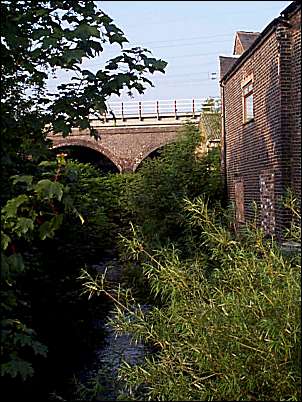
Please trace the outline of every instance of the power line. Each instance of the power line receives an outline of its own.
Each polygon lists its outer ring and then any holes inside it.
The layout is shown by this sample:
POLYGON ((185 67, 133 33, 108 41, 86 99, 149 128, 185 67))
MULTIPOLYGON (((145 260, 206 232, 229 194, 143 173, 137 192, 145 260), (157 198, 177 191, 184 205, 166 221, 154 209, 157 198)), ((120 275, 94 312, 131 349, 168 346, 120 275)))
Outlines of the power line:
MULTIPOLYGON (((175 19, 165 19, 161 18, 161 19, 157 21, 152 21, 144 22, 143 21, 142 26, 151 25, 166 25, 171 23, 175 23, 184 21, 189 24, 192 22, 199 21, 203 20, 204 19, 208 17, 204 14, 202 15, 198 15, 194 18, 187 19, 186 17, 182 17, 175 19)), ((252 12, 252 10, 246 9, 244 10, 239 10, 236 12, 232 12, 232 16, 235 15, 245 15, 250 12, 252 12)), ((275 8, 268 7, 270 8, 261 8, 261 11, 272 11, 276 12, 275 8)), ((133 27, 138 27, 137 23, 133 24, 127 24, 126 27, 127 29, 133 27)), ((112 22, 118 25, 123 25, 123 23, 114 21, 112 22)), ((279 13, 277 10, 277 14, 279 13)))
MULTIPOLYGON (((217 51, 213 53, 207 53, 189 54, 185 54, 173 56, 170 56, 166 54, 164 56, 160 56, 154 55, 154 57, 163 59, 164 60, 168 62, 169 62, 169 59, 182 58, 186 58, 204 56, 215 56, 215 54, 218 58, 220 54, 221 56, 221 53, 227 53, 223 51, 217 51)), ((107 53, 106 57, 112 57, 109 53, 109 56, 107 53)), ((103 60, 104 63, 107 63, 108 60, 103 60)), ((113 56, 113 58, 115 57, 117 56, 113 56)), ((86 66, 86 61, 85 64, 86 66)))
MULTIPOLYGON (((226 40, 208 41, 200 41, 193 43, 188 43, 178 44, 180 43, 175 44, 160 46, 152 46, 152 50, 155 49, 167 48, 174 47, 180 47, 178 48, 189 46, 193 46, 205 44, 208 45, 220 43, 226 43, 231 41, 231 38, 226 40)), ((141 45, 134 43, 129 42, 127 46, 127 47, 131 48, 132 47, 139 47, 144 48, 146 42, 144 42, 143 46, 141 43, 141 45)), ((110 53, 110 51, 114 52, 115 50, 111 48, 107 48, 106 51, 110 53)), ((123 51, 123 49, 120 50, 123 51)))
MULTIPOLYGON (((172 82, 176 83, 180 82, 184 82, 180 79, 181 80, 174 80, 175 78, 180 77, 189 77, 204 74, 217 74, 217 72, 201 71, 199 72, 183 74, 169 75, 154 77, 156 76, 145 77, 153 81, 157 80, 161 81, 158 83, 168 82, 170 83, 172 78, 172 82)), ((214 78, 212 78, 208 77, 207 79, 193 78, 189 82, 204 80, 214 80, 214 78)), ((57 86, 62 84, 63 83, 59 81, 57 85, 48 85, 48 88, 56 88, 57 86)))
MULTIPOLYGON (((199 63, 195 65, 196 67, 207 66, 211 66, 215 65, 215 67, 218 63, 215 61, 216 62, 211 62, 203 63, 199 64, 199 63)), ((182 64, 173 64, 173 69, 177 67, 179 67, 183 69, 183 67, 188 67, 188 66, 192 67, 192 63, 188 64, 184 64, 180 63, 182 64)), ((169 63, 168 66, 170 65, 169 63)))
MULTIPOLYGON (((229 40, 220 40, 218 41, 209 41, 207 42, 199 41, 196 43, 173 44, 169 45, 152 47, 152 51, 155 49, 161 49, 165 48, 167 49, 176 47, 180 48, 183 47, 201 45, 205 44, 208 45, 225 43, 229 43, 231 41, 229 40)), ((215 53, 203 53, 196 55, 197 54, 190 55, 172 56, 166 55, 161 57, 168 57, 172 58, 187 57, 205 56, 214 55, 218 55, 219 51, 215 53)), ((107 47, 109 48, 104 48, 103 57, 109 58, 114 57, 116 57, 115 52, 116 54, 117 50, 107 47)), ((133 47, 137 45, 129 42, 126 49, 118 49, 118 55, 122 52, 127 50, 127 47, 130 51, 131 47, 133 47)), ((140 47, 144 48, 144 45, 140 45, 140 47)), ((159 57, 157 56, 155 55, 155 57, 159 57)))
POLYGON ((156 76, 151 76, 150 79, 158 79, 156 78, 162 79, 166 79, 178 77, 185 77, 197 75, 204 74, 208 74, 211 72, 207 71, 199 71, 197 72, 190 72, 182 74, 163 75, 155 77, 156 76))
POLYGON ((194 85, 198 86, 200 83, 200 85, 204 85, 203 83, 209 80, 201 80, 198 82, 194 82, 190 81, 178 83, 167 83, 161 86, 157 86, 152 89, 161 89, 167 87, 176 87, 174 88, 183 87, 189 85, 194 85))
MULTIPOLYGON (((163 43, 176 42, 189 40, 204 39, 209 39, 219 37, 226 37, 230 36, 230 33, 226 33, 228 34, 222 34, 203 36, 199 36, 195 37, 187 38, 168 39, 160 41, 153 41, 143 42, 147 44, 159 43, 163 43)), ((138 44, 137 42, 133 42, 133 45, 138 44)))
MULTIPOLYGON (((194 63, 194 66, 197 68, 207 66, 213 66, 213 65, 217 66, 218 62, 215 60, 205 63, 194 63)), ((96 60, 89 62, 85 62, 85 67, 89 68, 90 66, 93 67, 96 65, 98 65, 97 60, 96 60)), ((183 70, 183 67, 188 67, 188 66, 192 67, 192 63, 188 64, 173 64, 173 68, 177 67, 181 67, 183 70)), ((169 62, 168 67, 170 67, 170 63, 169 62)), ((219 54, 215 53, 216 56, 219 54)), ((105 67, 106 66, 102 67, 105 68, 105 67)))
POLYGON ((190 74, 179 76, 179 79, 177 76, 155 77, 147 77, 153 82, 161 82, 159 83, 166 82, 171 82, 171 80, 175 82, 182 82, 183 80, 183 78, 188 78, 192 81, 198 81, 201 79, 193 77, 197 75, 199 76, 203 74, 208 74, 208 80, 216 80, 217 74, 217 72, 207 72, 201 73, 203 72, 200 73, 190 74), (215 75, 215 76, 213 75, 214 73, 215 75), (192 76, 192 80, 191 78, 192 76))
MULTIPOLYGON (((185 58, 196 57, 207 56, 216 55, 217 57, 219 56, 219 52, 214 52, 216 53, 206 53, 192 54, 188 55, 182 54, 184 55, 170 56, 165 56, 163 57, 173 59, 178 58, 185 58)), ((168 61, 167 59, 166 61, 168 61)))
POLYGON ((178 84, 176 83, 192 82, 209 81, 215 81, 208 78, 191 78, 193 79, 185 80, 167 80, 163 80, 157 83, 160 84, 165 84, 165 82, 169 83, 173 83, 178 84))
POLYGON ((179 48, 187 46, 193 46, 205 44, 210 44, 223 43, 230 42, 230 40, 221 40, 219 41, 215 41, 203 42, 205 41, 195 43, 181 44, 176 44, 161 46, 152 46, 152 49, 171 48, 172 47, 179 47, 179 48))

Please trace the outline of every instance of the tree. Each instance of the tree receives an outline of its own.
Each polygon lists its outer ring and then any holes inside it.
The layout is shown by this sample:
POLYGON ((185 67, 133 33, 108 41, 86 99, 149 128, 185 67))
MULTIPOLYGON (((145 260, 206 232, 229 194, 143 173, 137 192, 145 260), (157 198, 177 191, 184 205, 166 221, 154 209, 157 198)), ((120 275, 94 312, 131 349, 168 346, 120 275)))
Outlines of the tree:
POLYGON ((97 10, 93 1, 26 1, 10 0, 1 2, 2 27, 1 38, 2 63, 1 68, 3 97, 1 107, 2 127, 3 135, 2 150, 5 161, 14 154, 16 148, 35 157, 39 141, 45 138, 45 127, 49 124, 49 129, 67 135, 73 127, 90 128, 89 115, 94 113, 98 115, 106 110, 105 100, 112 94, 120 95, 122 88, 128 88, 130 95, 135 89, 140 93, 144 92, 146 84, 153 85, 145 76, 145 72, 165 71, 166 62, 148 56, 148 50, 140 48, 123 49, 123 45, 128 42, 124 34, 103 11, 97 10), (100 55, 107 44, 118 44, 122 49, 120 55, 108 61, 105 67, 94 73, 81 67, 82 60, 100 55), (58 94, 47 91, 46 81, 49 77, 54 76, 58 69, 74 72, 74 75, 69 83, 60 85, 58 94), (17 142, 12 144, 12 135, 17 142))
POLYGON ((24 379, 33 373, 31 363, 22 357, 22 348, 31 347, 35 353, 45 354, 46 350, 34 337, 34 333, 18 315, 17 308, 20 303, 20 297, 14 289, 20 274, 25 268, 21 252, 26 242, 28 248, 34 239, 52 237, 63 221, 64 213, 74 211, 68 187, 60 183, 60 173, 64 167, 64 158, 58 157, 56 174, 51 178, 39 178, 39 163, 47 158, 49 145, 47 135, 50 131, 68 136, 73 126, 90 130, 91 135, 98 136, 90 125, 89 117, 93 114, 99 116, 106 111, 106 99, 113 94, 119 95, 126 88, 130 96, 135 90, 142 94, 150 82, 145 73, 163 72, 167 62, 150 57, 150 51, 137 47, 125 50, 124 46, 128 41, 124 34, 107 14, 98 9, 93 1, 64 0, 66 1, 29 1, 9 0, 1 2, 1 52, 2 56, 1 73, 2 96, 1 107, 1 159, 3 176, 1 196, 2 218, 1 243, 2 255, 1 292, 3 312, 3 346, 5 361, 2 367, 2 373, 15 377, 19 373, 24 379), (82 67, 82 62, 101 54, 107 45, 120 45, 120 54, 106 63, 104 68, 94 73, 82 67), (59 85, 57 92, 48 91, 47 80, 55 75, 59 70, 70 71, 73 75, 70 82, 59 85))

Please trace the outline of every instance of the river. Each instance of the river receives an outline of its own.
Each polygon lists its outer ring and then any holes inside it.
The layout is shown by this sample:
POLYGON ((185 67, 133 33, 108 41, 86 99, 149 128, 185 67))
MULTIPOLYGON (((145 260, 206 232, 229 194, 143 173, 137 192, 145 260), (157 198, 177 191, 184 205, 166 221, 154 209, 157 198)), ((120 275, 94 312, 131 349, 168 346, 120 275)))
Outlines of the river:
MULTIPOLYGON (((75 374, 76 382, 75 397, 79 400, 89 400, 97 402, 102 401, 116 401, 118 396, 123 393, 123 384, 118 378, 118 370, 123 360, 132 365, 142 363, 146 354, 150 353, 149 348, 141 343, 134 343, 130 334, 117 335, 109 323, 110 318, 114 316, 114 305, 112 301, 108 300, 103 306, 103 312, 101 317, 96 316, 93 322, 94 328, 100 332, 99 346, 96 344, 93 352, 87 358, 83 365, 75 374)), ((111 284, 117 285, 121 279, 121 266, 119 262, 116 258, 104 259, 100 262, 91 266, 97 273, 103 273, 107 269, 106 276, 111 284)), ((144 311, 148 311, 149 307, 147 304, 141 306, 144 311)))

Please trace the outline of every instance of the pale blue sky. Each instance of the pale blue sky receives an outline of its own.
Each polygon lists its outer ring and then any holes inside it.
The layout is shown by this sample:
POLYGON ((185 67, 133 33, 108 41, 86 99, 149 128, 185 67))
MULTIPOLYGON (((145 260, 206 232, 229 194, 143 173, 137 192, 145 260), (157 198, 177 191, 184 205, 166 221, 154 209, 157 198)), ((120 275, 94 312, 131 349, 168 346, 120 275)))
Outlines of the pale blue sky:
MULTIPOLYGON (((130 42, 128 46, 141 46, 150 49, 154 57, 161 58, 169 63, 165 75, 157 73, 151 79, 156 87, 148 89, 144 95, 136 95, 135 99, 145 100, 166 99, 181 99, 204 98, 212 96, 219 96, 219 89, 218 74, 219 68, 218 61, 219 55, 232 55, 235 32, 239 30, 244 31, 261 31, 289 5, 292 1, 96 1, 97 6, 113 18, 115 24, 122 29, 130 42), (211 79, 211 73, 217 73, 217 80, 211 79)), ((118 46, 112 47, 97 59, 88 61, 85 65, 93 71, 103 64, 105 60, 118 54, 118 46)), ((126 95, 122 95, 121 100, 130 100, 126 95)), ((118 100, 117 97, 110 100, 118 100)))

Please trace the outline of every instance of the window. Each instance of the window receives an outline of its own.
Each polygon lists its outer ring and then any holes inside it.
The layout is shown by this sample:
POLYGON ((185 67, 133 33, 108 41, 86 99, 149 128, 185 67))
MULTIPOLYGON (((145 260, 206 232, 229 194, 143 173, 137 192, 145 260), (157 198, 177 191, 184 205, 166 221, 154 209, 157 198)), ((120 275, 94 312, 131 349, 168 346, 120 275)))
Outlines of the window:
POLYGON ((254 119, 253 98, 253 83, 254 82, 250 81, 245 85, 244 85, 242 89, 243 97, 243 122, 246 123, 254 119))

